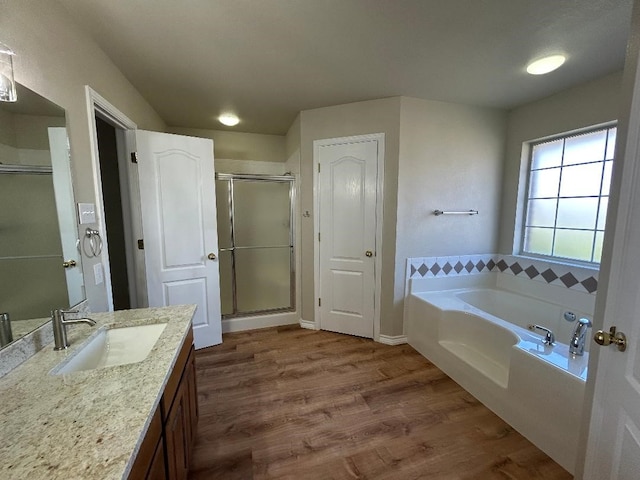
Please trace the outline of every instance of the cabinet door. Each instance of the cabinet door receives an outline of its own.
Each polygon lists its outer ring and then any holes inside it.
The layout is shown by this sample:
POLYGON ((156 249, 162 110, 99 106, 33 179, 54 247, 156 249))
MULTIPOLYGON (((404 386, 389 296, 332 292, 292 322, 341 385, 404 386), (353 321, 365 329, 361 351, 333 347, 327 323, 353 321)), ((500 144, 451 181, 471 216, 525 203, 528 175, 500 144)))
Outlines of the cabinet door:
POLYGON ((152 419, 144 439, 143 440, 131 470, 128 477, 129 480, 139 480, 147 478, 155 480, 166 480, 164 468, 164 443, 162 437, 162 420, 159 406, 152 418, 152 419), (155 474, 151 475, 150 471, 152 470, 154 463, 160 461, 156 458, 159 450, 162 460, 162 469, 154 470, 155 474))
POLYGON ((195 355, 192 354, 190 362, 186 365, 185 374, 186 388, 188 392, 189 406, 190 439, 190 452, 195 441, 197 430, 197 425, 199 416, 196 379, 195 364, 195 355))
POLYGON ((165 430, 167 450, 167 458, 168 476, 169 480, 183 480, 187 478, 188 470, 188 449, 189 425, 187 419, 189 406, 187 400, 186 389, 184 388, 186 384, 182 382, 178 390, 171 410, 165 424, 165 430))
POLYGON ((148 472, 145 480, 166 480, 166 466, 165 459, 164 446, 162 440, 158 444, 155 452, 148 472))

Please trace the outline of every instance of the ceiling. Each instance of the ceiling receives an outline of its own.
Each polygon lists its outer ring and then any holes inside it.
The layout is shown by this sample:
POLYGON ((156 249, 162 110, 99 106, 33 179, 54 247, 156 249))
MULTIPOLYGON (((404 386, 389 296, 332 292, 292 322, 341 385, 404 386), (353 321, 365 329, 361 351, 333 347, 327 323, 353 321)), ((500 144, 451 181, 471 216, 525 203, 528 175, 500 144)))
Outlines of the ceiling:
POLYGON ((569 87, 623 68, 633 0, 152 0, 58 0, 90 35, 170 126, 275 134, 285 134, 298 112, 307 109, 400 95, 507 109, 551 94, 569 87), (552 53, 564 53, 569 60, 561 69, 546 76, 530 76, 524 71, 528 61, 552 53), (235 128, 224 127, 215 119, 222 111, 234 111, 242 120, 235 128))

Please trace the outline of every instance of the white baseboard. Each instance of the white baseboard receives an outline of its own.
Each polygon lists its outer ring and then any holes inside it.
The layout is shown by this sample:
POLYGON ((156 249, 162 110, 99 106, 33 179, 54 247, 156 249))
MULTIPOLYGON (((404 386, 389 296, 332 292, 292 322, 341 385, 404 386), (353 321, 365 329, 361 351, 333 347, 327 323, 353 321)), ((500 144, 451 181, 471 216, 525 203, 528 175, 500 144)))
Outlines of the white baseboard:
POLYGON ((309 329, 314 330, 318 330, 319 328, 315 322, 314 322, 301 319, 299 321, 301 328, 309 329))
POLYGON ((407 336, 405 335, 393 336, 389 336, 380 334, 379 337, 378 342, 387 345, 399 345, 408 343, 407 336))
POLYGON ((293 312, 287 313, 266 315, 242 317, 231 318, 222 320, 222 332, 224 333, 237 332, 284 325, 298 324, 300 320, 297 313, 293 312))

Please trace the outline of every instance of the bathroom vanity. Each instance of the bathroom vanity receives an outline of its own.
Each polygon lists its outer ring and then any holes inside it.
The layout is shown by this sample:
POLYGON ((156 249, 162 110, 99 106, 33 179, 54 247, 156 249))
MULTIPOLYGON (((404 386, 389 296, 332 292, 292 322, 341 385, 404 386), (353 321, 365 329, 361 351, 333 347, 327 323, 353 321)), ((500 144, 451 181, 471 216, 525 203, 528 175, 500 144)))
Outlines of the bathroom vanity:
POLYGON ((192 325, 195 306, 166 307, 92 314, 96 326, 77 325, 68 329, 70 347, 65 351, 54 351, 51 343, 27 361, 0 379, 0 396, 3 406, 0 416, 0 479, 40 478, 161 479, 182 479, 187 477, 189 459, 198 419, 192 325), (59 374, 60 367, 77 355, 102 330, 163 323, 167 325, 144 360, 126 364, 59 374))
POLYGON ((198 420, 198 408, 195 369, 195 356, 193 342, 193 333, 191 329, 179 350, 176 362, 168 379, 158 406, 157 406, 146 434, 142 441, 129 475, 130 479, 186 479, 198 420))

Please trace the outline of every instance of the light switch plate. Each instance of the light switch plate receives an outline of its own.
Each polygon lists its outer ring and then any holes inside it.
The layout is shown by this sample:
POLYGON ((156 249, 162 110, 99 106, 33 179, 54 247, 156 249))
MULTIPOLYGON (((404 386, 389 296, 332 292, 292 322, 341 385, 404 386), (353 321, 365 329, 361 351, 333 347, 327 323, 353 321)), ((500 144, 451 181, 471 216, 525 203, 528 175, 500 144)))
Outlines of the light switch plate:
POLYGON ((95 204, 91 203, 78 203, 78 208, 79 224, 91 224, 96 222, 95 204))
POLYGON ((102 265, 103 264, 99 263, 93 266, 94 274, 95 285, 99 285, 103 283, 104 281, 104 275, 102 265))

